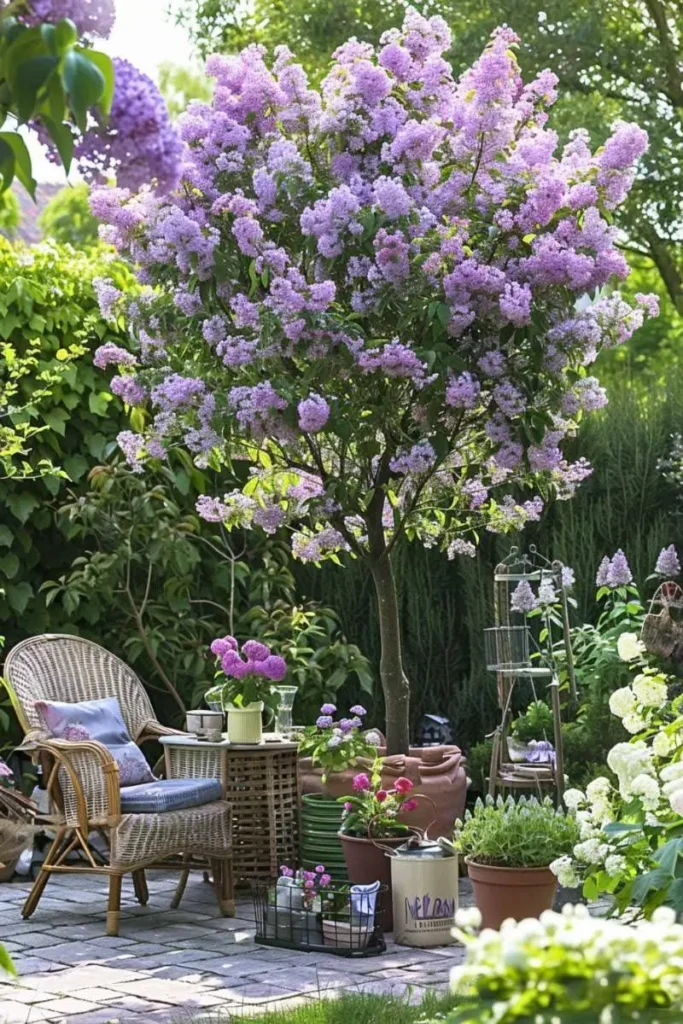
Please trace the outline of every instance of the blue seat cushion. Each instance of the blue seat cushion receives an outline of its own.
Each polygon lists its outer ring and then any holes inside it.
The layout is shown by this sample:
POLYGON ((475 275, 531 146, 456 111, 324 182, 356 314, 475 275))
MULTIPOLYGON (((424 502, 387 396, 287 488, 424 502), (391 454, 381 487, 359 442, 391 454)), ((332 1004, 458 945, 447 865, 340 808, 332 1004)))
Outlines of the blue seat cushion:
POLYGON ((205 804, 222 798, 222 785, 219 779, 197 778, 199 779, 177 779, 163 780, 121 788, 120 792, 122 813, 131 813, 135 814, 168 812, 205 804))

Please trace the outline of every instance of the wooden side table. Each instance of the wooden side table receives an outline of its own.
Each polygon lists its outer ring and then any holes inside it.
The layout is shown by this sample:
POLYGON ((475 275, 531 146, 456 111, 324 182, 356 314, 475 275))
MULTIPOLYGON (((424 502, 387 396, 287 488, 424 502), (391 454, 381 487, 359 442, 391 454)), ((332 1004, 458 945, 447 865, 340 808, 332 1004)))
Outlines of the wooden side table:
POLYGON ((298 860, 299 814, 299 789, 297 773, 298 749, 297 743, 265 740, 259 745, 232 745, 225 739, 220 742, 206 742, 188 734, 163 736, 160 740, 164 748, 167 778, 219 778, 223 785, 225 798, 233 804, 233 862, 236 882, 268 881, 278 876, 280 864, 296 865, 298 860))

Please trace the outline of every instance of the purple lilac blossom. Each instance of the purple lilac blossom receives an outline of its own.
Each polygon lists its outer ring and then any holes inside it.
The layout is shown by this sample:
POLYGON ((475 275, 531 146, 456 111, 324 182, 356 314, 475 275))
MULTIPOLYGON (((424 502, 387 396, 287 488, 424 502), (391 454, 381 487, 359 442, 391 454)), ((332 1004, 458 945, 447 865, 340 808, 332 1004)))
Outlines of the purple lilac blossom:
POLYGON ((616 588, 622 586, 631 584, 633 577, 624 552, 619 548, 613 557, 612 557, 607 575, 607 585, 612 588, 616 588))
POLYGON ((510 606, 512 611, 524 614, 534 610, 537 606, 538 602, 529 583, 525 580, 521 580, 511 595, 510 606))
POLYGON ((97 36, 105 38, 110 35, 116 17, 114 0, 30 0, 30 15, 22 15, 22 20, 31 24, 42 21, 47 21, 54 24, 63 19, 70 19, 76 25, 79 35, 97 36))
POLYGON ((681 573, 681 567, 680 560, 675 546, 672 544, 667 547, 662 549, 658 556, 655 568, 655 573, 668 578, 676 577, 681 573))
POLYGON ((597 587, 603 587, 608 585, 610 565, 610 560, 608 556, 604 556, 598 568, 595 582, 597 587))

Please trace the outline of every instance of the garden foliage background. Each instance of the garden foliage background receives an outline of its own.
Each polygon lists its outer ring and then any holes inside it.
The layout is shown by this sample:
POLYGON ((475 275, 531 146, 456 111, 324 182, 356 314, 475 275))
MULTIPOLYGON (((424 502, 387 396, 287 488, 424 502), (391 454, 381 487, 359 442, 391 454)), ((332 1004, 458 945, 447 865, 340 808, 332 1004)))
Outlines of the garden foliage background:
MULTIPOLYGON (((306 689, 300 715, 343 685, 350 700, 371 682, 360 649, 377 681, 377 624, 371 582, 359 567, 291 568, 279 542, 255 542, 253 534, 216 558, 215 538, 193 513, 196 494, 207 490, 202 473, 176 458, 150 493, 116 468, 116 434, 128 426, 123 406, 109 394, 106 378, 91 362, 95 347, 126 330, 99 320, 94 280, 114 276, 119 287, 131 281, 106 250, 95 248, 84 188, 63 193, 42 216, 43 235, 57 240, 35 253, 9 243, 0 245, 0 346, 36 350, 36 369, 49 375, 33 405, 33 423, 42 427, 32 458, 51 457, 65 475, 3 482, 0 492, 0 628, 8 645, 37 632, 78 632, 102 643, 136 665, 165 721, 178 721, 181 704, 196 704, 210 681, 211 668, 205 654, 209 639, 240 623, 265 636, 278 632, 306 689)), ((547 556, 562 559, 576 570, 577 623, 593 615, 594 575, 602 556, 623 547, 639 580, 647 578, 663 545, 683 545, 683 489, 661 468, 672 452, 672 435, 683 429, 681 202, 681 170, 670 149, 683 115, 683 85, 667 55, 683 31, 683 14, 659 0, 630 5, 584 0, 576 4, 492 1, 487 3, 415 4, 426 13, 441 12, 455 28, 454 64, 465 67, 481 50, 492 27, 506 21, 524 38, 519 62, 528 70, 552 63, 564 91, 560 122, 565 133, 576 123, 588 123, 597 138, 616 115, 636 119, 652 133, 650 155, 622 224, 634 271, 627 290, 659 292, 663 314, 636 335, 626 351, 612 352, 598 362, 597 373, 611 397, 606 411, 590 416, 573 445, 595 468, 573 501, 557 504, 520 538, 487 536, 477 557, 448 562, 442 554, 407 545, 397 565, 414 726, 426 711, 449 715, 455 740, 469 750, 496 722, 495 683, 483 664, 481 632, 491 621, 492 568, 513 544, 536 543, 547 556)), ((400 19, 400 4, 380 1, 368 4, 293 1, 284 8, 273 0, 257 0, 253 20, 234 21, 234 4, 210 0, 176 0, 176 13, 187 22, 200 51, 235 48, 258 37, 270 46, 284 37, 318 75, 335 44, 353 33, 369 39, 400 19)), ((176 110, 203 86, 191 71, 167 69, 162 80, 176 110)), ((363 697, 381 723, 380 687, 363 697)))

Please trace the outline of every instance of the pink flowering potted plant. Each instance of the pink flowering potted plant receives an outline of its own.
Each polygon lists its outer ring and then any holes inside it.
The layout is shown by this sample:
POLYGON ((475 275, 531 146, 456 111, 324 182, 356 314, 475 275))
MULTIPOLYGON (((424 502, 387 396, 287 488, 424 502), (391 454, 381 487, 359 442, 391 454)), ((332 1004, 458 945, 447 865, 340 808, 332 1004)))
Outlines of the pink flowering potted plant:
POLYGON ((385 889, 380 894, 380 902, 383 909, 383 925, 386 932, 393 929, 390 861, 385 848, 399 847, 416 831, 404 819, 418 808, 419 798, 413 795, 414 785, 408 778, 398 777, 390 790, 383 787, 382 764, 378 758, 370 773, 358 773, 353 780, 353 794, 339 799, 344 808, 339 835, 343 848, 348 877, 351 884, 370 884, 378 880, 385 889))
MULTIPOLYGON (((518 39, 509 27, 498 28, 479 59, 457 77, 447 56, 453 43, 446 21, 408 8, 403 24, 384 34, 377 45, 352 39, 337 49, 321 88, 313 88, 286 46, 278 47, 270 64, 261 48, 211 57, 206 69, 216 82, 212 104, 194 103, 178 126, 187 147, 180 188, 167 194, 105 187, 91 197, 108 241, 137 266, 149 292, 144 303, 121 296, 108 308, 127 315, 135 351, 103 353, 99 359, 120 366, 111 388, 147 410, 143 433, 123 432, 118 441, 135 470, 180 444, 224 475, 215 492, 198 498, 198 515, 229 529, 288 530, 294 558, 315 565, 355 558, 363 565, 375 591, 388 755, 403 758, 420 777, 425 762, 436 779, 437 759, 460 756, 410 749, 410 684, 403 661, 402 612, 395 565, 400 546, 410 542, 441 550, 447 558, 474 556, 481 535, 517 531, 542 516, 547 497, 569 498, 591 469, 583 458, 571 463, 561 448, 585 414, 605 405, 606 393, 588 370, 600 350, 624 343, 656 308, 655 298, 637 294, 632 305, 611 284, 629 273, 612 219, 628 193, 648 137, 637 125, 618 122, 606 143, 592 152, 587 131, 575 131, 563 147, 548 121, 558 79, 549 69, 525 84, 514 52, 518 39), (241 459, 252 467, 236 488, 233 467, 241 459)), ((460 763, 439 781, 451 806, 464 802, 464 770, 460 763)))
POLYGON ((273 684, 285 678, 287 666, 283 658, 273 654, 266 645, 256 640, 248 640, 242 645, 241 652, 237 641, 232 635, 214 640, 211 646, 211 651, 219 661, 220 667, 217 674, 223 708, 227 711, 227 731, 230 742, 240 744, 259 744, 262 740, 262 717, 264 708, 268 708, 272 716, 277 711, 278 699, 273 684))

